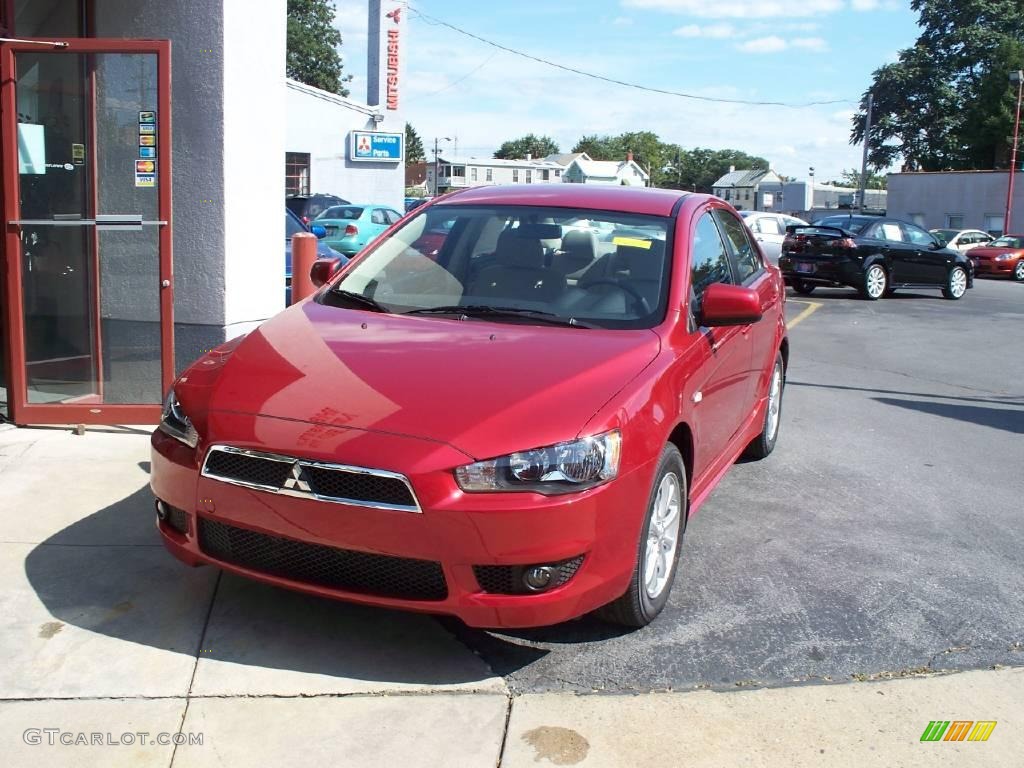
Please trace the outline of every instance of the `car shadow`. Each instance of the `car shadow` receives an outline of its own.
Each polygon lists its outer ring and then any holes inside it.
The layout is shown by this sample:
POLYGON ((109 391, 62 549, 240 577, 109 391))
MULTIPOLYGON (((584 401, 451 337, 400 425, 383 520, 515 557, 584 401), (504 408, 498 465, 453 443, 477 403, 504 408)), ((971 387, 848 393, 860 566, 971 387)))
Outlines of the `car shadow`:
MULTIPOLYGON (((801 295, 791 290, 787 293, 787 298, 795 300, 816 301, 822 299, 830 301, 844 300, 869 303, 867 300, 863 299, 855 289, 833 288, 822 288, 816 290, 808 296, 801 295)), ((894 293, 883 297, 877 301, 903 300, 944 299, 938 285, 935 290, 927 290, 919 292, 897 288, 894 293)))
MULTIPOLYGON (((23 566, 32 589, 55 620, 130 643, 227 663, 222 669, 242 667, 245 675, 270 674, 264 670, 280 670, 372 682, 432 685, 468 685, 491 678, 494 674, 474 650, 466 647, 453 619, 360 606, 285 590, 227 574, 204 579, 165 551, 157 533, 151 492, 146 486, 57 532, 30 551, 23 566), (140 603, 151 620, 141 620, 140 603), (131 543, 106 545, 112 540, 131 543)), ((514 671, 547 655, 545 649, 517 647, 505 656, 504 670, 514 671)), ((204 672, 201 664, 197 680, 201 682, 204 672)))
POLYGON ((943 395, 862 387, 813 383, 787 379, 786 387, 802 387, 868 393, 874 395, 895 395, 911 397, 921 397, 945 400, 951 400, 976 403, 984 403, 1000 405, 1016 405, 1024 407, 1024 395, 1010 395, 990 397, 958 396, 943 395))
POLYGON ((1010 409, 919 400, 910 400, 882 397, 875 397, 876 402, 965 422, 985 426, 1017 434, 1024 434, 1024 410, 1010 409))

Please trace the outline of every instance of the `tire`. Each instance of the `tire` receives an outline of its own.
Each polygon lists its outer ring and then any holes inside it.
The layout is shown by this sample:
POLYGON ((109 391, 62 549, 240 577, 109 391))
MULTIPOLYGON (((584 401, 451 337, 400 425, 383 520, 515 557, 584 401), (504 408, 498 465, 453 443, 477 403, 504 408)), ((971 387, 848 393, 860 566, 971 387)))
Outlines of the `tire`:
POLYGON ((967 273, 961 266, 955 266, 950 271, 947 277, 947 282, 942 291, 944 298, 951 300, 958 300, 963 296, 967 289, 967 273))
POLYGON ((679 554, 685 529, 688 507, 685 465, 677 448, 670 443, 663 449, 655 476, 639 541, 632 576, 626 592, 618 598, 595 612, 598 617, 608 622, 635 628, 646 626, 658 616, 667 602, 677 571, 679 554), (653 539, 656 510, 660 518, 669 520, 669 525, 663 530, 663 534, 653 539), (659 552, 662 568, 656 568, 648 575, 648 558, 657 557, 659 552), (664 547, 674 525, 675 533, 671 552, 664 555, 664 547), (674 518, 671 517, 673 485, 676 496, 674 518))
POLYGON ((885 295, 889 282, 885 268, 877 262, 870 265, 864 273, 859 291, 862 298, 872 301, 879 299, 885 295))
POLYGON ((804 296, 808 296, 812 294, 816 286, 801 281, 797 281, 792 286, 793 290, 798 294, 804 296))
POLYGON ((1018 260, 1013 273, 1013 278, 1018 282, 1024 282, 1024 257, 1018 260))
POLYGON ((745 449, 744 456, 757 460, 764 459, 773 452, 776 443, 781 422, 782 403, 785 384, 785 370, 781 354, 777 354, 768 392, 768 403, 765 410, 765 416, 761 433, 745 449))

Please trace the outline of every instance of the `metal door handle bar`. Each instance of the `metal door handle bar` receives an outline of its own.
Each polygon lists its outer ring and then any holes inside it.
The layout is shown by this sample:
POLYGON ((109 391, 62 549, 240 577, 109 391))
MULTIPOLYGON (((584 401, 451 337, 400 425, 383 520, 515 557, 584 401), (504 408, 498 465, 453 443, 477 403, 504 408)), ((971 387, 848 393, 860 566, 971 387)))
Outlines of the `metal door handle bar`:
POLYGON ((98 226, 102 227, 113 226, 122 228, 132 226, 165 226, 169 223, 165 220, 145 220, 138 218, 125 217, 107 218, 102 216, 94 219, 22 219, 9 221, 8 225, 31 226, 98 226))

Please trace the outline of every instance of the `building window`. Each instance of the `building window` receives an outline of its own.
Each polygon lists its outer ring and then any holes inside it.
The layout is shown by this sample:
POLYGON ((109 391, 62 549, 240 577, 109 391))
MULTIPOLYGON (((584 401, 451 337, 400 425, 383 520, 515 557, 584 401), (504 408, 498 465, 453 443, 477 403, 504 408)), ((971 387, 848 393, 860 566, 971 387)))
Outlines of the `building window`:
POLYGON ((946 228, 953 229, 964 229, 964 214, 946 214, 946 228))
POLYGON ((458 178, 465 178, 466 173, 465 172, 466 170, 464 166, 452 166, 452 176, 458 178))
POLYGON ((519 170, 517 169, 513 169, 512 174, 512 179, 513 183, 518 183, 519 181, 519 170))
POLYGON ((984 230, 994 237, 998 237, 1003 235, 1004 219, 1002 214, 985 214, 984 219, 984 230))
POLYGON ((545 170, 541 171, 541 179, 544 181, 549 181, 550 179, 550 171, 548 170, 545 170))
POLYGON ((561 176, 562 172, 561 170, 555 170, 555 177, 557 178, 561 176))
POLYGON ((470 175, 471 181, 476 182, 478 179, 478 171, 476 167, 472 167, 470 170, 470 175))
POLYGON ((310 153, 303 153, 286 152, 286 195, 310 195, 310 153))
POLYGON ((487 167, 486 172, 486 181, 490 182, 493 181, 493 169, 487 167))
POLYGON ((527 184, 533 183, 532 182, 532 170, 527 169, 525 173, 525 180, 527 184))

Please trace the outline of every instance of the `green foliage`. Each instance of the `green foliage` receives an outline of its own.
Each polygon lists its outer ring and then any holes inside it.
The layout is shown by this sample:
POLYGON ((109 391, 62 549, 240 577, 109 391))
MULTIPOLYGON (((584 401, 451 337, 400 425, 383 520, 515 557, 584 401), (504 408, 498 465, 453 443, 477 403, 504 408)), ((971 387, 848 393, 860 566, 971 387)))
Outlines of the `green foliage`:
POLYGON ((407 122, 405 129, 406 136, 405 141, 405 160, 407 165, 424 162, 426 158, 424 149, 421 138, 411 124, 407 122))
POLYGON ((553 139, 547 136, 537 136, 532 133, 522 137, 504 142, 498 150, 493 154, 496 159, 523 159, 528 154, 537 159, 543 158, 549 155, 559 153, 559 146, 553 139))
POLYGON ((738 169, 769 168, 767 159, 749 155, 737 150, 683 149, 679 145, 664 142, 654 133, 645 131, 623 133, 617 136, 584 135, 575 146, 572 152, 585 152, 594 160, 624 160, 630 150, 634 153, 634 160, 650 174, 652 186, 665 187, 710 192, 714 182, 728 171, 731 165, 738 169))
POLYGON ((289 77, 311 86, 346 97, 350 94, 345 84, 351 81, 351 75, 344 76, 342 62, 338 49, 342 42, 341 33, 334 27, 335 7, 329 0, 288 0, 286 75, 289 77))
MULTIPOLYGON (((861 173, 856 168, 842 171, 840 179, 823 182, 828 185, 859 189, 861 173)), ((873 173, 869 170, 867 176, 867 189, 886 189, 887 185, 887 176, 880 174, 873 173)))
MULTIPOLYGON (((913 0, 911 7, 919 13, 920 35, 914 46, 900 52, 898 61, 875 70, 870 90, 874 95, 874 122, 869 149, 869 162, 876 168, 885 168, 901 158, 908 167, 920 170, 988 169, 1005 162, 1017 91, 1008 80, 1009 73, 1024 67, 1024 4, 1019 0, 913 0)), ((860 143, 863 139, 867 96, 865 92, 860 113, 854 117, 850 143, 860 143)))

